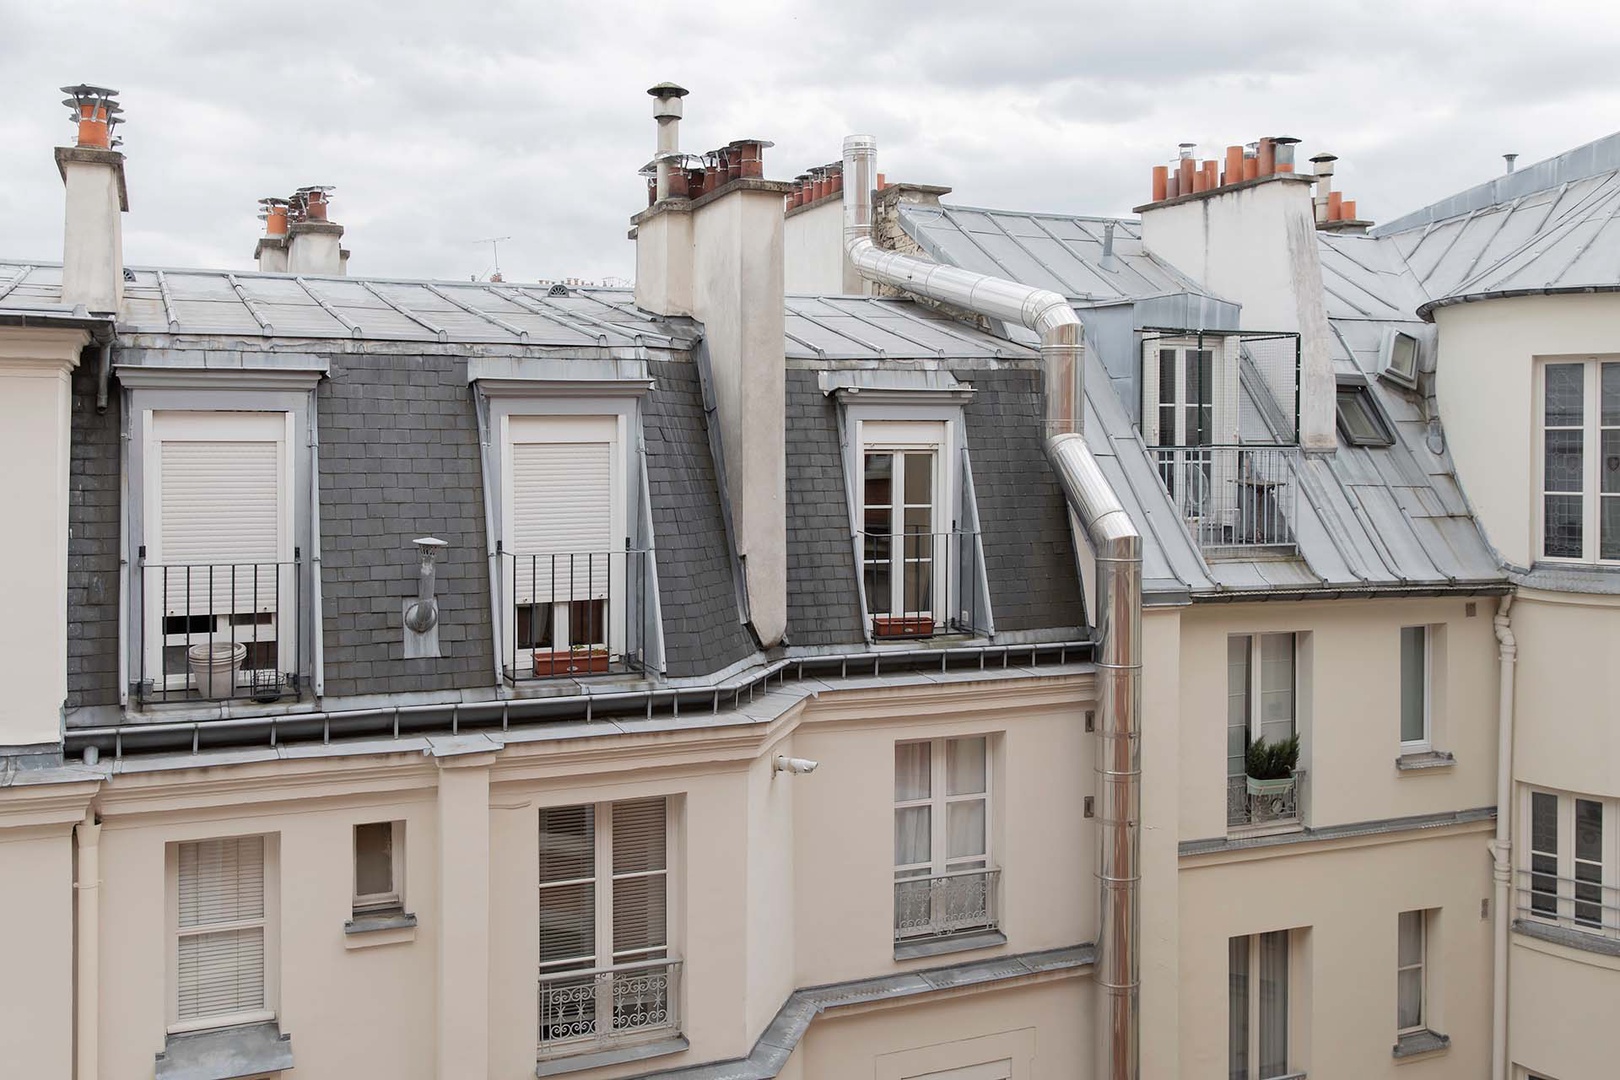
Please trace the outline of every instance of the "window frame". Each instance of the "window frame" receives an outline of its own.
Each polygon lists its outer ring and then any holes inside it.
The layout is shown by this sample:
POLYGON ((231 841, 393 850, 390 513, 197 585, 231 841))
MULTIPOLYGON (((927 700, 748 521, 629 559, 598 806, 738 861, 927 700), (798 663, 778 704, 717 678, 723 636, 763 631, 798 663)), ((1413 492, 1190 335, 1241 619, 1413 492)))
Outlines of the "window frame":
MULTIPOLYGON (((1227 635, 1228 649, 1233 639, 1245 639, 1248 643, 1247 683, 1245 693, 1246 734, 1244 772, 1246 776, 1246 748, 1263 736, 1262 680, 1263 668, 1262 644, 1265 638, 1286 637, 1290 638, 1292 675, 1291 684, 1290 735, 1301 735, 1301 631, 1260 631, 1227 635)), ((1228 701, 1231 697, 1230 666, 1228 661, 1228 701)), ((1227 728, 1231 728, 1229 711, 1227 728)), ((1228 772, 1228 776, 1240 775, 1228 772)))
POLYGON ((1417 389, 1419 382, 1419 377, 1422 370, 1422 343, 1416 335, 1391 328, 1386 335, 1380 349, 1379 376, 1408 389, 1417 389), (1402 337, 1412 342, 1412 369, 1410 373, 1402 371, 1395 363, 1396 346, 1402 337))
POLYGON ((1335 422, 1340 435, 1348 445, 1355 447, 1388 447, 1394 445, 1395 439, 1392 426, 1383 412, 1370 385, 1358 380, 1339 380, 1335 386, 1335 422), (1369 435, 1357 433, 1345 419, 1345 407, 1341 399, 1347 394, 1355 396, 1358 405, 1377 434, 1369 435))
POLYGON ((1280 935, 1285 952, 1284 967, 1286 981, 1282 1014, 1285 1064, 1281 1073, 1272 1073, 1270 1077, 1281 1078, 1295 1074, 1294 1059, 1298 1038, 1295 1028, 1294 1001, 1301 974, 1299 967, 1301 944, 1294 930, 1285 929, 1231 936, 1228 946, 1228 987, 1227 1050, 1229 1080, 1238 1080, 1232 1035, 1236 1023, 1231 1016, 1231 982, 1236 977, 1232 969, 1233 942, 1242 941, 1245 957, 1246 1000, 1243 1024, 1245 1037, 1244 1058, 1244 1080, 1264 1080, 1260 1061, 1262 992, 1260 973, 1262 939, 1272 934, 1280 935))
POLYGON ((202 835, 171 840, 165 844, 166 967, 166 1034, 173 1035, 277 1020, 279 1011, 280 875, 279 833, 249 833, 221 835, 202 835), (218 924, 184 933, 179 924, 179 854, 182 845, 218 841, 234 841, 258 837, 263 839, 263 913, 259 919, 230 924, 218 924), (179 944, 182 937, 227 929, 239 929, 251 925, 263 926, 263 1008, 184 1020, 180 1018, 179 944))
POLYGON ((1431 752, 1433 748, 1433 691, 1434 627, 1425 624, 1413 626, 1402 626, 1398 659, 1400 677, 1398 681, 1399 693, 1398 733, 1402 755, 1431 752), (1405 634, 1409 631, 1419 631, 1422 636, 1422 704, 1422 731, 1420 739, 1408 740, 1405 736, 1405 705, 1406 699, 1405 634))
POLYGON ((1397 918, 1396 961, 1397 983, 1397 1036, 1415 1034, 1430 1030, 1429 940, 1430 936, 1430 912, 1424 908, 1400 912, 1397 918), (1400 974, 1415 969, 1419 975, 1417 987, 1417 1020, 1414 1025, 1400 1025, 1401 999, 1400 974), (1418 929, 1418 958, 1414 963, 1402 964, 1400 956, 1400 920, 1415 915, 1418 929))
POLYGON ((1139 353, 1141 368, 1140 428, 1144 442, 1150 449, 1235 445, 1240 441, 1240 399, 1238 369, 1239 338, 1233 333, 1192 333, 1142 337, 1139 353), (1187 356, 1202 349, 1211 353, 1208 442, 1191 444, 1185 440, 1186 410, 1195 407, 1185 400, 1187 356), (1172 403, 1164 402, 1160 375, 1163 350, 1175 350, 1176 392, 1172 403), (1169 439, 1161 429, 1159 410, 1163 407, 1174 408, 1174 428, 1169 439), (1173 438, 1177 430, 1184 435, 1180 442, 1173 438))
MULTIPOLYGON (((1547 357, 1536 360, 1533 373, 1533 423, 1531 549, 1538 561, 1579 565, 1620 566, 1620 557, 1602 558, 1602 508, 1605 497, 1620 502, 1620 492, 1604 493, 1602 489, 1602 435, 1605 430, 1620 431, 1620 425, 1602 424, 1602 376, 1605 365, 1620 367, 1620 356, 1592 355, 1577 357, 1547 357), (1546 484, 1546 381, 1548 369, 1555 366, 1580 366, 1582 370, 1582 419, 1581 423, 1582 475, 1580 491, 1548 491, 1546 484), (1547 553, 1546 500, 1550 495, 1577 495, 1581 498, 1581 556, 1551 555, 1547 553)), ((1573 425, 1556 425, 1553 430, 1573 430, 1573 425)))
POLYGON ((1518 917, 1601 938, 1620 939, 1620 800, 1540 787, 1524 786, 1518 805, 1523 839, 1516 868, 1518 879, 1516 908, 1518 917), (1581 802, 1600 806, 1598 856, 1596 860, 1578 855, 1577 811, 1581 802), (1551 852, 1535 847, 1534 806, 1537 795, 1555 800, 1555 850, 1551 852), (1597 867, 1597 880, 1579 878, 1581 865, 1597 867), (1553 893, 1537 889, 1537 878, 1553 878, 1553 893), (1537 859, 1552 859, 1552 870, 1538 869, 1537 859), (1582 915, 1582 908, 1596 907, 1596 921, 1582 915), (1537 906, 1544 898, 1551 898, 1551 909, 1537 906))
POLYGON ((951 550, 950 538, 956 538, 961 528, 957 433, 954 419, 938 415, 903 416, 896 413, 883 416, 856 415, 852 460, 849 473, 856 544, 858 586, 870 636, 885 637, 876 631, 878 619, 894 620, 904 630, 909 619, 932 621, 932 628, 910 636, 940 633, 950 626, 961 590, 956 571, 963 553, 951 550), (866 457, 872 453, 899 455, 929 453, 933 456, 932 487, 931 537, 947 536, 943 559, 931 538, 928 609, 908 614, 904 606, 904 575, 894 573, 894 554, 903 526, 903 511, 896 513, 895 495, 903 497, 904 475, 891 469, 889 584, 888 612, 878 613, 868 592, 866 547, 866 457), (893 612, 896 599, 901 600, 901 613, 893 612))
MULTIPOLYGON (((929 859, 927 863, 892 863, 893 882, 931 880, 956 874, 984 873, 988 890, 995 890, 1000 870, 995 861, 995 757, 997 740, 988 732, 918 739, 900 739, 895 741, 896 781, 898 787, 898 756, 901 746, 927 746, 929 750, 929 795, 918 799, 900 800, 897 793, 891 800, 896 828, 900 810, 926 807, 929 812, 929 859), (977 801, 983 805, 984 838, 983 853, 952 857, 949 853, 949 806, 977 801), (949 764, 950 744, 977 740, 983 743, 984 778, 983 791, 952 794, 949 789, 949 764)), ((988 896, 985 924, 944 933, 918 933, 895 940, 924 940, 999 929, 1000 921, 995 896, 988 896)), ((895 916, 898 924, 899 893, 896 889, 894 898, 895 916)))
POLYGON ((351 910, 355 918, 405 912, 405 823, 402 819, 384 822, 358 822, 352 827, 353 845, 353 880, 351 910), (391 888, 383 893, 362 894, 359 890, 360 828, 386 824, 389 828, 389 868, 391 888))

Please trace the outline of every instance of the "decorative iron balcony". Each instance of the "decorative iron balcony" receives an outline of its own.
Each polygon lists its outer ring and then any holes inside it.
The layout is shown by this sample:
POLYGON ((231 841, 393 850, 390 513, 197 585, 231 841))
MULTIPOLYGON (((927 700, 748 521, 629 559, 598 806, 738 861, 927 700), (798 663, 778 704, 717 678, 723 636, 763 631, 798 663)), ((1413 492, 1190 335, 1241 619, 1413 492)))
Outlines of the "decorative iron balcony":
MULTIPOLYGON (((1524 922, 1539 923, 1611 939, 1620 938, 1620 887, 1603 883, 1599 878, 1600 864, 1576 862, 1577 878, 1561 876, 1547 867, 1516 870, 1517 916, 1524 922), (1591 876, 1584 876, 1589 868, 1591 876)), ((1553 862, 1552 857, 1532 854, 1531 860, 1553 862)))
POLYGON ((504 643, 506 677, 511 681, 585 676, 648 670, 648 645, 656 633, 651 550, 519 554, 497 550, 501 594, 507 598, 508 623, 504 643))
POLYGON ((1202 446, 1157 446, 1148 448, 1165 490, 1205 555, 1220 555, 1225 548, 1232 555, 1262 547, 1292 550, 1295 544, 1293 528, 1297 503, 1296 470, 1301 457, 1298 447, 1270 445, 1264 446, 1210 445, 1202 446))
POLYGON ((605 970, 544 974, 539 978, 539 1052, 543 1055, 574 1053, 651 1038, 679 1030, 679 978, 682 960, 659 959, 622 964, 605 970))
POLYGON ((1293 776, 1284 781, 1254 781, 1243 775, 1228 777, 1227 828, 1239 828, 1300 825, 1303 821, 1302 808, 1306 770, 1295 769, 1293 776))
POLYGON ((239 700, 270 703, 298 694, 305 683, 301 665, 302 566, 297 551, 292 561, 207 564, 138 564, 139 602, 132 630, 137 658, 133 694, 138 703, 239 700))
POLYGON ((983 868, 952 871, 940 875, 897 878, 894 883, 895 914, 894 921, 894 940, 898 942, 994 929, 998 926, 999 869, 983 868))
POLYGON ((982 634, 989 630, 980 599, 982 584, 980 534, 962 529, 945 532, 907 532, 900 534, 859 532, 855 535, 862 567, 862 587, 873 639, 919 638, 945 632, 982 634))

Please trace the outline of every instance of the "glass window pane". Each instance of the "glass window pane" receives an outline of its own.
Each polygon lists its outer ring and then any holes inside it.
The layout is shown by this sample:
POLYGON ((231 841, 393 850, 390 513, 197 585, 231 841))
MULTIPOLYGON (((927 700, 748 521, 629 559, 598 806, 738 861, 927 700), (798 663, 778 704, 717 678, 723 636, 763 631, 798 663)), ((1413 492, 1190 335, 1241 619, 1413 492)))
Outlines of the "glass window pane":
POLYGON ((1415 378, 1417 365, 1416 360, 1416 340, 1412 336, 1397 333, 1394 337, 1391 354, 1390 367, 1393 372, 1409 379, 1415 378))
POLYGON ((947 859, 952 860, 986 854, 986 803, 981 798, 948 803, 947 811, 947 859))
POLYGON ((895 866, 901 866, 930 863, 931 858, 931 809, 929 805, 897 808, 895 812, 895 866))
POLYGON ((594 806, 581 806, 541 808, 540 813, 540 834, 539 857, 541 882, 562 881, 592 877, 594 873, 595 837, 594 806))
POLYGON ((1600 491, 1604 493, 1620 493, 1620 428, 1602 430, 1599 464, 1600 491))
POLYGON ((1604 427, 1620 425, 1620 362, 1606 362, 1601 365, 1600 385, 1600 422, 1604 427))
POLYGON ((1543 551, 1546 556, 1557 558, 1581 558, 1583 548, 1583 498, 1579 495, 1546 495, 1544 499, 1544 534, 1543 551))
POLYGON ((1269 739, 1284 738, 1294 733, 1295 693, 1294 634, 1266 634, 1261 636, 1260 681, 1260 716, 1262 733, 1269 739))
POLYGON ((931 505, 933 501, 932 495, 934 472, 934 456, 930 453, 911 452, 903 455, 904 467, 904 500, 909 505, 931 505))
POLYGON ((1557 911, 1557 882, 1558 860, 1557 823, 1558 798, 1550 793, 1536 792, 1531 795, 1530 841, 1531 845, 1531 907, 1536 913, 1552 915, 1557 911))
MULTIPOLYGON (((1159 351, 1159 392, 1161 405, 1173 405, 1176 400, 1176 350, 1172 348, 1164 348, 1159 351)), ((1161 430, 1161 437, 1167 433, 1161 430)))
POLYGON ((591 966, 595 949, 595 884, 587 881, 576 884, 545 886, 539 890, 539 960, 542 965, 570 962, 567 966, 591 966))
POLYGON ((394 892, 392 864, 392 823, 359 824, 355 829, 356 867, 356 894, 362 896, 394 892))
POLYGON ((1604 496, 1600 504, 1600 548, 1599 557, 1608 560, 1620 560, 1620 496, 1604 496))
POLYGON ((1229 1053, 1229 1080, 1249 1080, 1248 1060, 1249 1026, 1249 977, 1250 939, 1246 937, 1229 938, 1229 1024, 1228 1031, 1229 1053))
POLYGON ((1423 973, 1421 968, 1413 968, 1398 971, 1398 1026, 1402 1031, 1422 1026, 1422 983, 1423 973))
POLYGON ((667 868, 666 802, 663 798, 632 802, 616 803, 613 807, 612 826, 613 868, 615 875, 663 870, 667 868))
POLYGON ((1401 630, 1400 654, 1401 658, 1401 741, 1406 742, 1420 742, 1427 739, 1426 706, 1426 627, 1406 627, 1401 630))
POLYGON ((951 739, 947 744, 947 792, 950 796, 986 792, 987 739, 983 737, 951 739))
POLYGON ((927 557, 925 544, 923 548, 925 554, 920 558, 908 559, 904 566, 902 607, 902 614, 912 614, 931 613, 933 609, 931 586, 932 586, 932 564, 927 557))
POLYGON ((1603 808, 1600 802, 1584 799, 1575 799, 1574 855, 1576 859, 1602 862, 1602 838, 1603 808))
POLYGON ((1544 490, 1548 492, 1580 492, 1584 490, 1584 433, 1576 429, 1554 429, 1545 431, 1544 477, 1544 490))
POLYGON ((616 879, 613 884, 613 930, 612 947, 616 955, 647 952, 660 949, 667 944, 667 891, 665 874, 655 874, 650 876, 616 879))
POLYGON ((1288 934, 1285 930, 1261 934, 1259 946, 1259 1076, 1263 1079, 1285 1075, 1288 1071, 1288 1020, 1289 966, 1288 934))
POLYGON ((896 775, 895 802, 903 802, 929 798, 931 793, 931 744, 924 742, 896 744, 896 775))
POLYGON ((1378 443, 1387 442, 1387 436, 1373 414, 1364 389, 1360 387, 1339 388, 1336 398, 1339 420, 1353 440, 1359 442, 1378 443))
POLYGON ((1245 773, 1245 754, 1248 743, 1248 731, 1250 707, 1250 658, 1251 640, 1247 635, 1228 637, 1228 776, 1239 776, 1245 773))
POLYGON ((886 562, 871 562, 865 569, 865 585, 868 608, 873 615, 885 615, 890 613, 893 601, 891 592, 892 586, 891 568, 886 562))
POLYGON ((1398 965, 1403 968, 1423 963, 1423 911, 1409 911, 1399 914, 1398 935, 1398 965))
POLYGON ((1580 426, 1584 419, 1584 365, 1579 363, 1567 364, 1550 364, 1545 367, 1545 425, 1549 427, 1570 426, 1580 426))
POLYGON ((864 505, 888 505, 892 503, 893 454, 884 452, 865 453, 864 505))

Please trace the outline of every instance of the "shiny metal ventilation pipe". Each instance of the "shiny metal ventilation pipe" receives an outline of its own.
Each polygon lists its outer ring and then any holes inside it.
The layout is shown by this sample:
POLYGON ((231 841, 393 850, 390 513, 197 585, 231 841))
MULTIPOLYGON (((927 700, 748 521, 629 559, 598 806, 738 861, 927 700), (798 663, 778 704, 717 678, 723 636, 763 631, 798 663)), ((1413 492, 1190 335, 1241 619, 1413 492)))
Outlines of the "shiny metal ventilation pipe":
POLYGON ((1080 434, 1083 417, 1081 325, 1067 299, 1059 294, 877 248, 872 239, 875 139, 859 135, 843 140, 845 253, 861 276, 980 315, 1025 326, 1039 333, 1045 383, 1047 454, 1070 505, 1087 532, 1096 557, 1101 725, 1096 767, 1099 774, 1099 985, 1103 990, 1099 1076, 1108 1080, 1138 1080, 1140 1069, 1140 920, 1139 916, 1141 539, 1080 434))

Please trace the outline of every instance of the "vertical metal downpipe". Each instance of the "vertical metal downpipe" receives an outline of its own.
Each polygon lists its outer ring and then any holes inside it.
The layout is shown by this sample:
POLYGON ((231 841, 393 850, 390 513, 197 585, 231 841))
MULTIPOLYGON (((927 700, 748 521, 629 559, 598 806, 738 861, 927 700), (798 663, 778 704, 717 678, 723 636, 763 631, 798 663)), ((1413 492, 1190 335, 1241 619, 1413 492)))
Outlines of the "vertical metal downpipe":
POLYGON ((1138 1080, 1140 1073, 1140 807, 1141 537, 1083 440, 1083 330, 1068 300, 1059 294, 877 248, 872 239, 872 194, 875 184, 875 139, 859 135, 846 137, 843 146, 845 252, 859 275, 992 318, 1023 325, 1039 333, 1046 404, 1046 453, 1069 503, 1085 527, 1096 557, 1100 729, 1097 753, 1100 905, 1097 942, 1100 970, 1097 983, 1103 991, 1099 1077, 1108 1080, 1138 1080))

